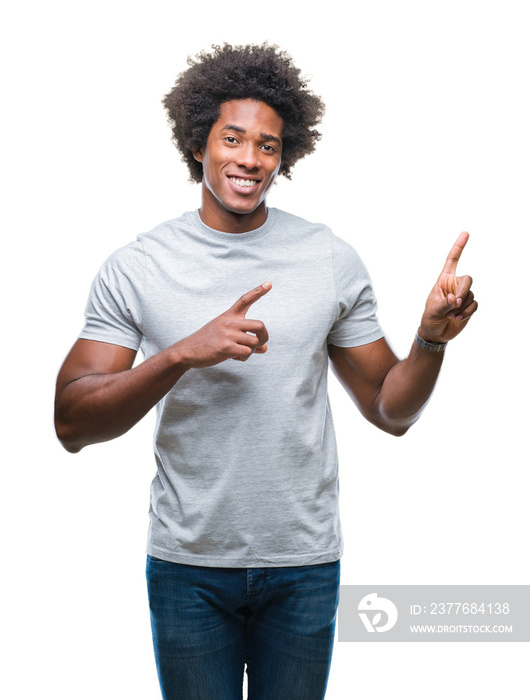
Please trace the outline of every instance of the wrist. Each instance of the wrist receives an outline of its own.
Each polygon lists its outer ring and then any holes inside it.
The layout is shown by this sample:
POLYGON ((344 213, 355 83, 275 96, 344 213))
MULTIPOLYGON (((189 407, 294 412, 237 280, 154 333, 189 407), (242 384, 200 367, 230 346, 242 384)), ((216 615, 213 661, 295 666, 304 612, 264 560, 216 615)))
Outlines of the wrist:
POLYGON ((442 342, 432 339, 429 334, 424 332, 420 325, 420 327, 415 336, 415 342, 424 350, 431 352, 444 352, 447 346, 447 342, 442 342))
POLYGON ((169 360, 172 367, 183 374, 193 367, 193 361, 189 353, 187 353, 185 344, 182 340, 178 341, 168 348, 169 360))

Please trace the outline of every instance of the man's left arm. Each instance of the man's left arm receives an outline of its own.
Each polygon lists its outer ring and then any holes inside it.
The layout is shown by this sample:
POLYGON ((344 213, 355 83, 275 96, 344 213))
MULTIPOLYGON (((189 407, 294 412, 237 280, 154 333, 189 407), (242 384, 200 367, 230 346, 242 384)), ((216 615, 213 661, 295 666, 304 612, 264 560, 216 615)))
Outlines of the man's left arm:
POLYGON ((400 362, 384 338, 363 346, 348 348, 329 345, 328 350, 333 371, 357 405, 362 414, 372 423, 383 430, 397 436, 403 435, 420 416, 432 393, 442 364, 445 344, 454 338, 463 330, 478 307, 471 288, 472 280, 469 276, 457 277, 456 270, 458 261, 469 237, 468 233, 462 233, 449 253, 442 272, 428 297, 418 332, 409 356, 400 362))

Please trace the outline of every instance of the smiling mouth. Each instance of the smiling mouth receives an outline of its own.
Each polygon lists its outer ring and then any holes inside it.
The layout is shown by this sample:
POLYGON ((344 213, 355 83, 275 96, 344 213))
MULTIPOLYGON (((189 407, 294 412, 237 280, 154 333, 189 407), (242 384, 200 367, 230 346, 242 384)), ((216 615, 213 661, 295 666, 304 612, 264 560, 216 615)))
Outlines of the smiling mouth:
POLYGON ((259 180, 251 179, 247 179, 229 176, 229 180, 235 184, 241 187, 246 187, 250 188, 259 183, 259 180))

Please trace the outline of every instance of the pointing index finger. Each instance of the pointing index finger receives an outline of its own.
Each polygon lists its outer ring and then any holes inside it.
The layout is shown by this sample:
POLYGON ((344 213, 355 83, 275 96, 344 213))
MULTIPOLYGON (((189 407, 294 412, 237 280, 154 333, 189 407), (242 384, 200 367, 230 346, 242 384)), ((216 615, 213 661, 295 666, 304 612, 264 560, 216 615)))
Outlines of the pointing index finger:
POLYGON ((265 282, 261 285, 246 293, 239 298, 231 308, 231 311, 244 316, 247 312, 252 304, 253 304, 257 301, 270 290, 272 286, 271 282, 265 282))
POLYGON ((469 233, 463 231, 459 236, 456 242, 452 248, 446 260, 442 273, 454 275, 456 272, 457 264, 464 248, 469 238, 469 233))

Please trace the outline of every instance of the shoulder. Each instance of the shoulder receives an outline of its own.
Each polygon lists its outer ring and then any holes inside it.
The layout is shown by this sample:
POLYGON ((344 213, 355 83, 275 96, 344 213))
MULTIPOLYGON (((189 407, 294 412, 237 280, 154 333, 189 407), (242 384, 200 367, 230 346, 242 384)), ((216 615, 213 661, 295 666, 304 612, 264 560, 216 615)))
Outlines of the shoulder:
POLYGON ((338 272, 345 268, 351 271, 365 272, 365 267, 359 255, 353 245, 338 235, 326 224, 319 222, 313 222, 279 209, 274 209, 275 217, 275 224, 288 233, 297 232, 304 240, 312 239, 316 242, 327 247, 331 252, 334 266, 338 272))
POLYGON ((145 267, 145 255, 143 246, 139 239, 119 248, 112 253, 104 262, 99 271, 99 276, 106 277, 118 275, 124 275, 128 277, 137 277, 141 275, 145 267))
POLYGON ((278 226, 287 227, 304 232, 326 232, 327 235, 331 234, 331 230, 325 224, 317 222, 313 222, 301 217, 277 208, 269 208, 269 212, 274 218, 274 224, 278 226))
POLYGON ((186 212, 179 217, 168 220, 161 223, 149 231, 139 235, 137 241, 146 249, 158 245, 166 246, 175 244, 175 239, 180 234, 193 229, 193 212, 186 212))
POLYGON ((145 268, 147 257, 155 254, 157 249, 174 249, 176 240, 181 233, 191 226, 191 212, 187 212, 180 217, 163 222, 159 224, 149 231, 139 234, 135 240, 114 251, 103 264, 102 269, 109 268, 114 268, 139 272, 145 268))
POLYGON ((361 258, 354 247, 342 238, 332 233, 331 236, 331 242, 334 266, 339 273, 346 268, 347 269, 354 272, 365 272, 365 267, 361 258))
POLYGON ((342 238, 335 234, 329 226, 321 222, 314 222, 288 212, 278 209, 270 208, 269 210, 275 218, 274 225, 282 228, 282 230, 290 229, 306 236, 311 235, 318 237, 327 242, 337 255, 346 255, 353 258, 359 258, 359 257, 353 246, 342 238))
POLYGON ((274 217, 274 221, 273 225, 277 235, 287 244, 306 247, 310 249, 318 250, 322 254, 331 252, 331 242, 333 234, 330 228, 325 224, 318 222, 313 222, 301 217, 279 209, 270 209, 270 214, 274 217))

